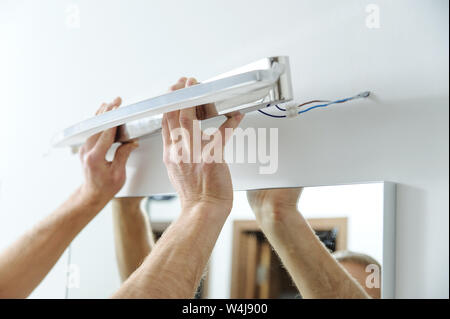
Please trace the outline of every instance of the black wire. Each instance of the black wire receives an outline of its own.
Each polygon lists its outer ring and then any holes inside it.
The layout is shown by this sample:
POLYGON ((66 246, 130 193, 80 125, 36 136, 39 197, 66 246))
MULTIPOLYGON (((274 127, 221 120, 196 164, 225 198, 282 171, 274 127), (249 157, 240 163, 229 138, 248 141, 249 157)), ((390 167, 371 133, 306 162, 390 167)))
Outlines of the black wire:
POLYGON ((283 118, 287 116, 284 115, 275 115, 267 113, 261 110, 258 110, 259 112, 265 115, 276 118, 283 118))

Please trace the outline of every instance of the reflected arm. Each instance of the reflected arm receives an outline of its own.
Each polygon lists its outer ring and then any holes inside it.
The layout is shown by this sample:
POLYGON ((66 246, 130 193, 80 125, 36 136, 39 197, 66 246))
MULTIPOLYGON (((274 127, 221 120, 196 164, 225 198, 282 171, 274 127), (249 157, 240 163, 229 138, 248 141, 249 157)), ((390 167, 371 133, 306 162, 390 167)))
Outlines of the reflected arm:
POLYGON ((222 227, 229 213, 223 206, 212 206, 208 204, 202 204, 194 207, 184 208, 178 219, 173 222, 158 241, 151 253, 142 264, 125 282, 112 298, 193 298, 215 243, 222 227))
POLYGON ((251 191, 247 192, 248 198, 260 226, 265 235, 281 259, 297 287, 304 298, 369 298, 369 296, 359 284, 335 259, 320 241, 306 220, 297 209, 297 201, 302 189, 275 189, 271 190, 251 191))
POLYGON ((113 221, 114 233, 116 256, 121 280, 124 281, 139 267, 150 252, 155 242, 150 223, 146 214, 141 208, 142 197, 130 197, 128 198, 116 198, 112 201, 113 221))

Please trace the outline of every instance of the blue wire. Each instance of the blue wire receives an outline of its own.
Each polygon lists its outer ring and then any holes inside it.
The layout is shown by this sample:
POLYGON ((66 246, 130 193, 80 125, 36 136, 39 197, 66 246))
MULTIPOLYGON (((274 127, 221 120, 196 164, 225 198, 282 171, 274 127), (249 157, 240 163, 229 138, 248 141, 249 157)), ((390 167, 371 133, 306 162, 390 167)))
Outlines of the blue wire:
POLYGON ((349 98, 348 98, 335 101, 325 104, 324 104, 313 106, 304 110, 298 112, 298 114, 301 114, 307 112, 316 108, 321 108, 326 107, 333 104, 341 103, 346 102, 355 98, 353 97, 349 98))

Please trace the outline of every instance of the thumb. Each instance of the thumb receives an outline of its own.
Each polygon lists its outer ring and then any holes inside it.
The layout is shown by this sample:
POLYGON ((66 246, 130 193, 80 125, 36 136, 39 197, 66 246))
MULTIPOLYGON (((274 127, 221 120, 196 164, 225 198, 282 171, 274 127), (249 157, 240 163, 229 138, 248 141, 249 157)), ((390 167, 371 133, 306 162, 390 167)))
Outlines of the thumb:
POLYGON ((132 151, 138 147, 139 145, 137 141, 132 141, 134 142, 125 143, 123 144, 116 150, 113 162, 112 161, 112 166, 117 167, 121 167, 121 168, 125 167, 127 161, 132 151))
POLYGON ((220 126, 218 130, 220 133, 222 137, 222 147, 225 147, 225 145, 228 141, 228 140, 232 135, 234 129, 238 127, 240 123, 244 116, 244 114, 238 113, 230 117, 220 126), (227 134, 227 133, 231 133, 232 134, 227 134))

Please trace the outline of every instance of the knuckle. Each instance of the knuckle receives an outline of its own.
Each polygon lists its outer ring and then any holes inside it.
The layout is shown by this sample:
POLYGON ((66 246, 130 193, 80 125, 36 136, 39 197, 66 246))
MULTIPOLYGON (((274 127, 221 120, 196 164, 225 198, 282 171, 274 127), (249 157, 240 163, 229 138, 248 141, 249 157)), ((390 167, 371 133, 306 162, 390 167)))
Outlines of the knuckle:
POLYGON ((182 126, 186 126, 186 127, 191 125, 192 123, 192 119, 185 115, 180 115, 179 121, 182 126))
POLYGON ((113 177, 113 180, 115 184, 124 181, 126 176, 125 175, 125 170, 119 170, 117 171, 116 171, 113 177))
POLYGON ((196 107, 196 115, 199 120, 203 120, 207 118, 208 109, 207 111, 206 106, 207 105, 204 105, 196 107))
POLYGON ((84 161, 87 165, 91 166, 95 165, 98 161, 98 156, 93 152, 87 152, 84 157, 84 161))
POLYGON ((166 115, 168 120, 171 121, 169 120, 174 120, 178 117, 177 116, 176 112, 170 112, 165 114, 168 114, 166 115))

